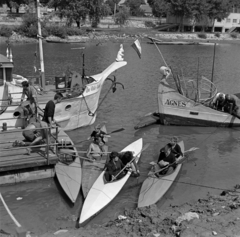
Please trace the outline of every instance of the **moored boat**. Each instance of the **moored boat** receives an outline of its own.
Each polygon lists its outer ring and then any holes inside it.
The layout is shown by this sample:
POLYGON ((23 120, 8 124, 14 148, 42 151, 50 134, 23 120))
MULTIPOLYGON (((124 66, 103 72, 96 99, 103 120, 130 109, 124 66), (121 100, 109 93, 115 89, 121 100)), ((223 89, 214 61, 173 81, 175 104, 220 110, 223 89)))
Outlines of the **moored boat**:
MULTIPOLYGON (((89 191, 99 176, 102 172, 105 166, 107 159, 107 155, 99 156, 99 154, 96 158, 96 161, 93 161, 83 160, 82 169, 83 176, 82 179, 82 190, 84 198, 86 198, 89 191)), ((102 131, 106 133, 107 133, 107 130, 105 125, 104 124, 101 128, 102 131)), ((106 145, 104 145, 104 151, 107 152, 108 152, 108 146, 106 145)))
POLYGON ((77 43, 86 43, 86 41, 84 40, 78 39, 80 40, 66 39, 47 39, 46 42, 49 43, 62 43, 69 44, 74 43, 72 44, 77 43))
POLYGON ((59 136, 59 141, 63 141, 62 143, 60 142, 58 149, 59 158, 59 162, 55 165, 55 169, 56 175, 61 186, 64 191, 69 198, 74 204, 76 200, 81 186, 82 178, 82 171, 80 159, 78 155, 77 148, 73 147, 74 145, 72 141, 67 135, 67 134, 60 131, 59 136), (67 147, 70 146, 72 147, 67 147))
MULTIPOLYGON (((210 103, 213 99, 217 93, 216 87, 211 95, 211 96, 205 99, 200 99, 196 101, 187 97, 183 94, 181 94, 176 90, 170 87, 166 81, 161 81, 158 88, 158 112, 153 113, 153 117, 160 121, 161 124, 168 125, 196 126, 205 126, 236 127, 240 127, 240 119, 230 114, 225 112, 219 111, 210 107, 210 103)), ((211 82, 205 78, 202 78, 203 82, 200 82, 206 85, 207 82, 209 89, 211 86, 211 82)), ((201 95, 201 92, 195 91, 196 95, 201 95)), ((213 84, 212 88, 214 88, 213 84)))
MULTIPOLYGON (((121 190, 124 185, 127 181, 131 174, 131 173, 130 169, 126 174, 125 176, 118 180, 111 182, 106 182, 104 177, 105 171, 103 171, 93 185, 88 194, 83 205, 79 220, 79 224, 80 226, 87 222, 89 220, 96 215, 112 201, 117 195, 121 190)), ((141 154, 143 144, 143 140, 144 139, 140 138, 123 149, 121 152, 128 151, 133 151, 136 156, 137 154, 136 162, 138 162, 141 154)))
MULTIPOLYGON (((173 183, 181 169, 182 165, 181 163, 177 165, 177 167, 172 171, 174 172, 158 177, 152 174, 154 173, 153 169, 152 171, 153 167, 152 168, 148 175, 148 176, 143 183, 140 192, 138 200, 138 207, 142 207, 149 206, 158 202, 169 189, 173 183)), ((183 141, 182 141, 178 143, 180 146, 183 153, 184 153, 184 145, 183 141)), ((184 157, 180 160, 183 161, 184 157)))

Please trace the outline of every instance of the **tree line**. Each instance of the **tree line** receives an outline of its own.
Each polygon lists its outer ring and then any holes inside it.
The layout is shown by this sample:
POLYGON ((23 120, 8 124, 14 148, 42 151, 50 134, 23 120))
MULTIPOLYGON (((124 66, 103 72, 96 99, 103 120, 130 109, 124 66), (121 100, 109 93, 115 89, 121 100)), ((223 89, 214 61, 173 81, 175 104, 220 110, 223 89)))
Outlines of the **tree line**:
MULTIPOLYGON (((54 9, 56 14, 61 18, 65 18, 67 21, 67 26, 71 26, 75 22, 79 28, 86 21, 87 17, 91 20, 92 27, 97 27, 100 21, 100 19, 106 16, 113 15, 116 24, 124 24, 131 14, 131 16, 144 16, 144 10, 142 10, 140 6, 146 2, 143 0, 126 0, 123 5, 119 6, 120 0, 106 0, 108 1, 100 0, 40 0, 41 4, 54 9)), ((171 15, 180 19, 180 25, 179 30, 183 29, 182 28, 184 18, 190 18, 194 25, 199 22, 209 21, 214 22, 216 19, 221 20, 227 17, 232 10, 233 7, 240 7, 240 0, 146 0, 152 9, 152 13, 155 17, 160 18, 167 15, 171 15)), ((29 5, 36 4, 36 0, 0 0, 0 6, 5 2, 10 9, 15 8, 18 10, 21 4, 29 5)))

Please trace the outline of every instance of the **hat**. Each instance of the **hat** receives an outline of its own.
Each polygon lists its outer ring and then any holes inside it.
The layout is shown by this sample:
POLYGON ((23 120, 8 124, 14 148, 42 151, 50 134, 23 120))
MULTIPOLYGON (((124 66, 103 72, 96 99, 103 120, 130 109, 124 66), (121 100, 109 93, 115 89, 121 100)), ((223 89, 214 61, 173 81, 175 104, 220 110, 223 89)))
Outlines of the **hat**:
POLYGON ((114 151, 113 150, 110 154, 109 158, 112 160, 113 159, 118 156, 119 156, 118 152, 114 151))

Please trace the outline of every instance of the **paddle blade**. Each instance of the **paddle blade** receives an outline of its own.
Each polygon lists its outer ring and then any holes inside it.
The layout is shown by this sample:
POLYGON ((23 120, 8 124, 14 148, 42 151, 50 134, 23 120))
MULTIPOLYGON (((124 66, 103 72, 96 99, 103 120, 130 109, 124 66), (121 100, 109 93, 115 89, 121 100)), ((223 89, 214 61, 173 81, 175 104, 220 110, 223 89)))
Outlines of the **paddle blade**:
POLYGON ((120 129, 115 130, 109 133, 110 134, 120 132, 126 130, 124 128, 120 128, 120 129))
POLYGON ((193 147, 188 150, 183 153, 185 153, 194 151, 200 148, 196 147, 193 147))

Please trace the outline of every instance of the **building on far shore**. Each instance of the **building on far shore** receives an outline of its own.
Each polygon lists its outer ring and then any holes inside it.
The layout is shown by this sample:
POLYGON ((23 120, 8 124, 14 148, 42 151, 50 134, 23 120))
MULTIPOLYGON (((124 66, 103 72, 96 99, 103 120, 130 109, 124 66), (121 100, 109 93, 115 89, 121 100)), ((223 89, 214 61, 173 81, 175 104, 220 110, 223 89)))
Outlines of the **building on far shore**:
POLYGON ((202 27, 206 28, 213 32, 221 32, 223 33, 234 27, 240 27, 240 8, 233 8, 231 13, 230 13, 228 17, 222 20, 214 20, 214 25, 212 20, 206 18, 199 22, 195 22, 194 19, 188 18, 184 18, 183 20, 178 17, 177 17, 170 15, 167 16, 166 23, 171 24, 180 24, 181 20, 183 23, 184 30, 189 31, 195 32, 196 31, 201 31, 202 27))

